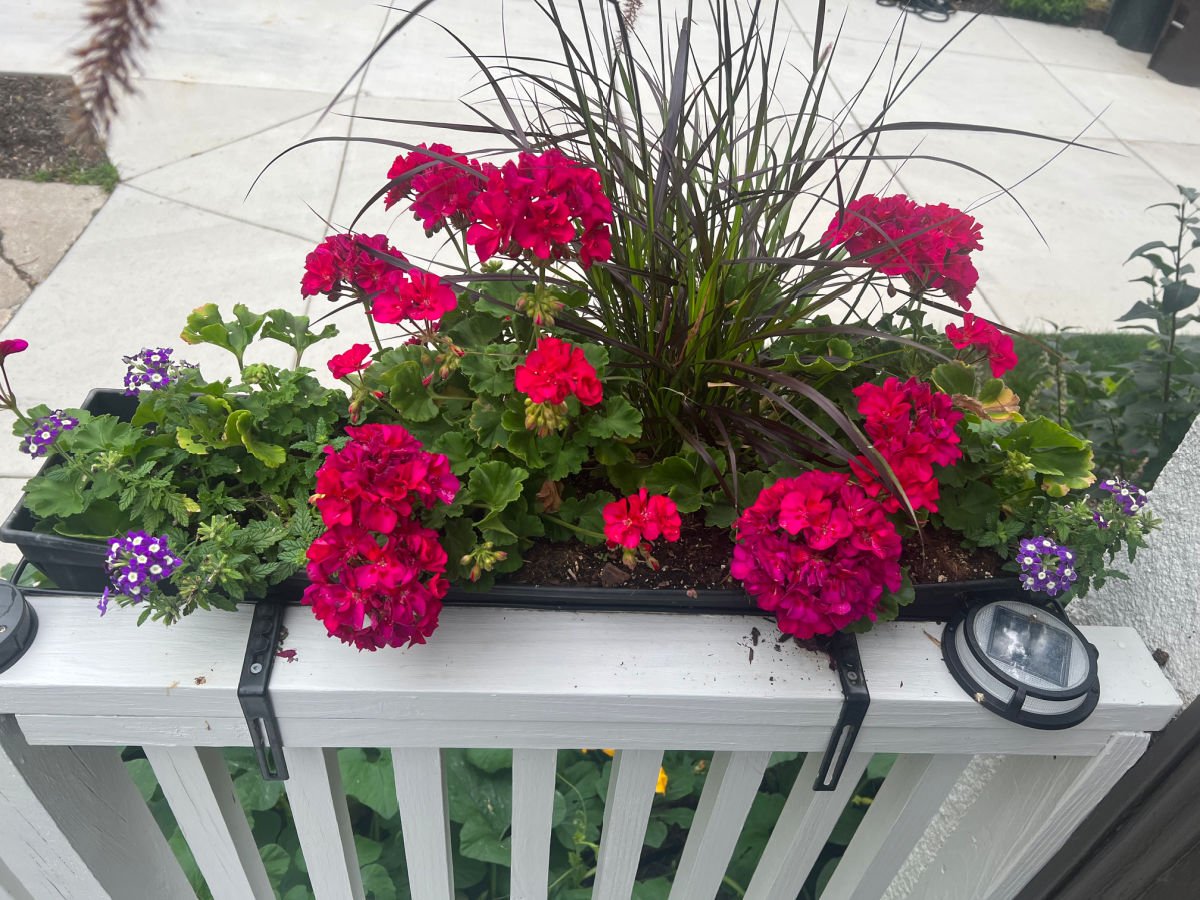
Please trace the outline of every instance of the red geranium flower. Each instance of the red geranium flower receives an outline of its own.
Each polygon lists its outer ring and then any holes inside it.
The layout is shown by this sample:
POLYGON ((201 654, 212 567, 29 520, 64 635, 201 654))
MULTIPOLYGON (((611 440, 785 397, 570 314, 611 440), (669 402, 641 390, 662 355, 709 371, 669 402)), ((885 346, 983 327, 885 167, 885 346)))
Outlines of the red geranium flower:
POLYGON ((569 159, 555 148, 540 154, 522 152, 516 161, 508 161, 501 169, 490 169, 487 187, 471 202, 472 223, 465 236, 483 262, 497 254, 513 257, 527 256, 539 262, 578 258, 585 269, 612 256, 609 227, 613 221, 611 203, 602 191, 599 174, 595 170, 569 159))
POLYGON ((368 344, 357 343, 353 345, 350 349, 334 356, 328 362, 328 368, 335 378, 341 379, 351 374, 362 371, 369 367, 373 363, 367 359, 372 351, 368 344))
POLYGON ((680 535, 681 519, 675 502, 665 495, 648 495, 647 489, 641 488, 638 493, 607 504, 603 510, 605 536, 611 548, 620 547, 635 549, 644 541, 649 542, 662 537, 671 542, 678 542, 680 535))
POLYGON ((394 269, 386 274, 382 281, 381 290, 372 301, 371 314, 375 321, 384 324, 396 324, 405 320, 435 321, 457 306, 457 297, 452 288, 435 274, 412 267, 406 270, 394 269))
POLYGON ((420 514, 438 504, 452 502, 460 485, 444 455, 425 452, 418 441, 400 426, 375 424, 346 428, 351 440, 340 450, 326 447, 326 459, 317 473, 314 500, 327 530, 308 547, 308 574, 313 583, 305 592, 304 601, 325 624, 330 635, 363 649, 421 643, 433 632, 447 587, 444 575, 448 559, 436 532, 420 524, 420 514))
POLYGON ((1018 359, 1012 338, 1002 332, 993 324, 970 313, 964 313, 962 327, 951 324, 947 325, 945 331, 947 337, 958 350, 973 347, 982 348, 987 354, 993 376, 998 378, 1017 365, 1018 359))
POLYGON ((832 220, 821 241, 827 247, 844 245, 849 253, 885 275, 902 276, 915 288, 922 290, 940 290, 965 309, 970 309, 969 296, 978 282, 978 273, 970 257, 971 252, 982 249, 981 227, 972 216, 945 204, 919 205, 903 194, 884 198, 868 195, 853 200, 832 220))
POLYGON ((582 349, 558 338, 543 337, 514 372, 515 388, 536 403, 561 404, 573 393, 584 406, 594 406, 602 400, 602 389, 594 367, 588 362, 582 349))
MULTIPOLYGON (((858 412, 864 416, 864 429, 878 451, 891 469, 913 508, 936 512, 939 490, 933 465, 950 466, 962 456, 955 427, 963 414, 954 408, 950 396, 932 390, 928 384, 912 379, 902 383, 895 377, 886 380, 883 385, 863 384, 852 390, 858 399, 858 412)), ((864 455, 850 460, 850 466, 857 479, 870 496, 875 497, 884 491, 883 481, 871 459, 864 455)), ((881 502, 890 513, 900 509, 900 499, 890 495, 881 502)))

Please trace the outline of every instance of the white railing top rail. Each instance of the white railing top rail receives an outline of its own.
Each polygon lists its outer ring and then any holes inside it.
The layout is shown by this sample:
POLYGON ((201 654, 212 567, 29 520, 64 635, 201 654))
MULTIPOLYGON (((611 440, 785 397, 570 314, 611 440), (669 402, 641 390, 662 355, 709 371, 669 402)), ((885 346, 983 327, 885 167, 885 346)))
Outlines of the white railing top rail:
MULTIPOLYGON (((270 688, 286 748, 347 746, 556 748, 595 747, 813 751, 824 749, 842 703, 838 680, 825 655, 780 642, 771 621, 754 617, 581 613, 465 608, 447 609, 429 645, 361 654, 329 638, 307 608, 288 609, 285 648, 295 652, 293 661, 277 660, 270 688)), ((0 713, 15 713, 30 744, 244 746, 250 742, 236 694, 251 612, 197 614, 173 628, 135 624, 136 611, 115 609, 99 620, 93 598, 35 598, 40 630, 28 655, 0 678, 0 713)), ((1114 733, 1158 731, 1178 712, 1179 699, 1132 628, 1083 628, 1100 653, 1101 700, 1096 712, 1083 724, 1067 731, 1038 731, 1014 725, 982 709, 955 684, 941 659, 939 625, 892 622, 859 638, 872 704, 855 748, 857 752, 1051 754, 1089 756, 1100 752, 1114 733)))

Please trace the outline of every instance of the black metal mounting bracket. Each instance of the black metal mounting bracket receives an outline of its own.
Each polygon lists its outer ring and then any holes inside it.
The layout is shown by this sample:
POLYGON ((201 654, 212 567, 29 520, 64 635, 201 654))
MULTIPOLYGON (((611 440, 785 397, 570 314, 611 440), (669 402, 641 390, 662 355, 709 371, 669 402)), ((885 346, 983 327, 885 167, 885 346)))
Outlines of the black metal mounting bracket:
POLYGON ((861 660, 856 636, 851 633, 838 633, 832 640, 829 651, 839 676, 843 697, 842 707, 820 767, 813 791, 831 791, 836 789, 870 704, 870 696, 861 660))
POLYGON ((285 781, 289 777, 278 723, 268 691, 271 673, 281 637, 285 604, 271 601, 259 601, 255 606, 238 687, 238 697, 247 725, 262 777, 266 781, 285 781))

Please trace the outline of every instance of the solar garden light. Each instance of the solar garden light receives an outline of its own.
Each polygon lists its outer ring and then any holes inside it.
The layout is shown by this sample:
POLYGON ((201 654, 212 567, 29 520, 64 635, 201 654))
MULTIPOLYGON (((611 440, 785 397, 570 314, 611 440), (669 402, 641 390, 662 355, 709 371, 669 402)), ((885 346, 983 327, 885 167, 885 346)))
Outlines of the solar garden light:
POLYGON ((0 672, 4 672, 21 658, 31 645, 37 632, 37 617, 33 609, 26 601, 20 590, 11 583, 0 581, 0 672))
POLYGON ((1037 605, 1018 599, 1004 599, 972 606, 955 614, 946 624, 942 638, 943 655, 950 672, 963 689, 984 707, 1009 720, 1028 727, 1048 730, 1069 728, 1081 723, 1095 710, 1099 697, 1097 666, 1098 652, 1068 620, 1060 604, 1037 605))

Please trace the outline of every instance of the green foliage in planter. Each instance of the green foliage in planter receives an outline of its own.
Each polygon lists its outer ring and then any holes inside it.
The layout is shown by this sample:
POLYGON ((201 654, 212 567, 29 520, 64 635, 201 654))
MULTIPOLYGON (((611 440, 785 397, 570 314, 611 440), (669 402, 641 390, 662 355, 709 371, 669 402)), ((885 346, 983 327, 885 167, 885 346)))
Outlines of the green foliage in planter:
POLYGON ((1002 0, 1003 9, 1011 15, 1053 23, 1073 24, 1079 21, 1088 7, 1088 0, 1002 0))
MULTIPOLYGON (((455 749, 444 752, 456 896, 465 900, 509 900, 512 805, 512 753, 508 750, 455 749)), ((338 752, 360 871, 368 900, 407 900, 410 896, 391 757, 387 750, 349 748, 338 752)), ((603 751, 559 751, 553 811, 549 876, 550 900, 587 900, 591 895, 612 761, 603 751)), ((666 900, 713 756, 707 752, 669 751, 664 755, 665 791, 654 797, 632 900, 666 900)), ((261 780, 252 751, 234 748, 224 752, 233 783, 277 895, 285 900, 311 900, 313 894, 283 784, 261 780)), ((803 753, 775 753, 746 819, 718 897, 729 900, 743 896, 804 760, 803 753)), ((890 753, 873 757, 797 900, 814 900, 832 873, 896 758, 890 753)), ((212 898, 147 761, 136 747, 125 750, 126 764, 201 900, 212 898)))
MULTIPOLYGON (((140 617, 171 623, 199 608, 233 608, 237 600, 259 597, 304 566, 307 547, 320 531, 320 522, 308 502, 322 447, 339 441, 348 403, 343 391, 322 387, 305 368, 283 368, 261 363, 243 364, 243 353, 269 316, 276 329, 262 336, 281 340, 301 352, 312 340, 307 319, 282 311, 256 317, 239 304, 231 321, 224 323, 214 305, 193 312, 185 336, 229 350, 237 360, 241 377, 208 382, 196 367, 176 366, 166 387, 142 393, 132 423, 73 409, 79 427, 64 431, 54 443, 56 463, 27 484, 25 502, 44 528, 69 537, 102 540, 136 529, 165 537, 184 564, 172 580, 173 592, 157 590, 149 595, 140 617)), ((44 406, 29 411, 31 418, 50 413, 44 406)), ((18 420, 13 430, 20 435, 29 426, 18 420)), ((317 337, 336 335, 332 327, 317 337)))
POLYGON ((1093 444, 1099 473, 1132 479, 1149 488, 1187 432, 1200 405, 1200 341, 1182 330, 1200 320, 1193 310, 1200 296, 1188 258, 1200 245, 1200 195, 1194 189, 1180 187, 1179 200, 1150 207, 1170 210, 1175 221, 1170 237, 1149 242, 1135 249, 1127 262, 1139 261, 1151 271, 1134 280, 1149 286, 1150 296, 1136 303, 1120 320, 1123 335, 1074 335, 1067 329, 1056 329, 1040 346, 1030 345, 1026 353, 1026 366, 1019 376, 1027 407, 1087 434, 1093 444))

